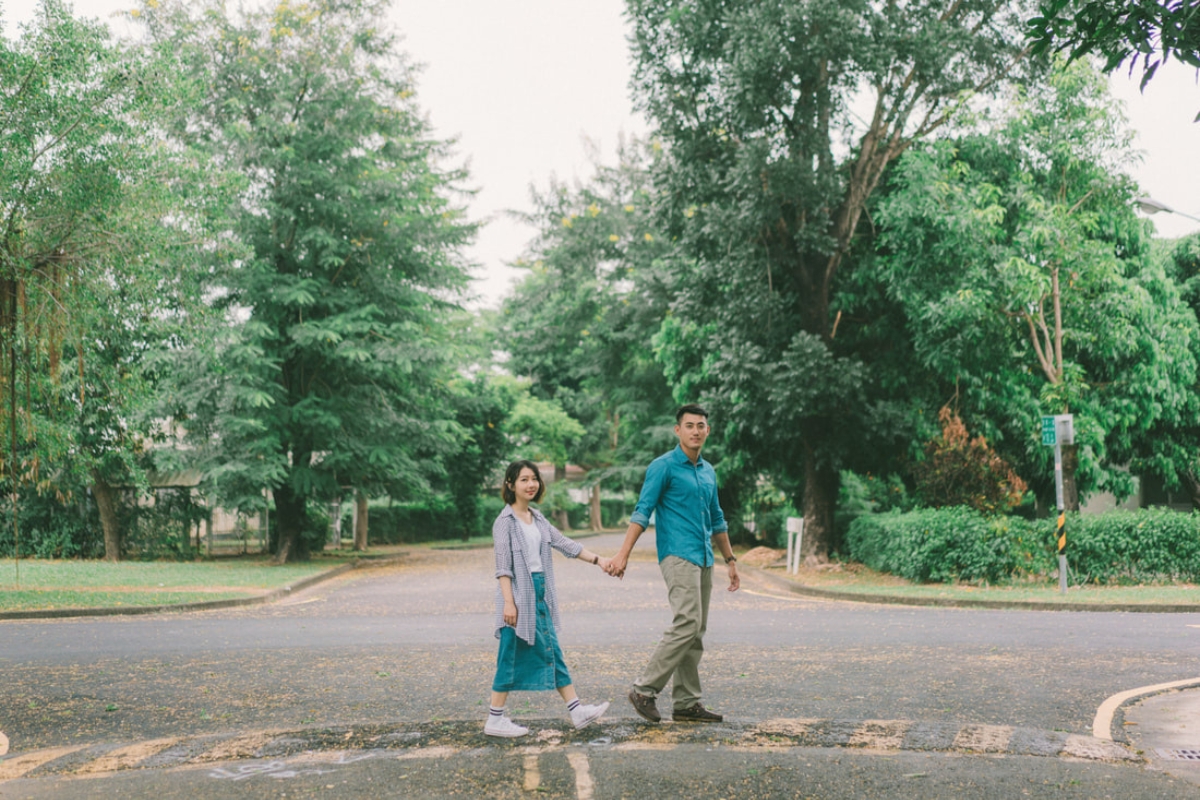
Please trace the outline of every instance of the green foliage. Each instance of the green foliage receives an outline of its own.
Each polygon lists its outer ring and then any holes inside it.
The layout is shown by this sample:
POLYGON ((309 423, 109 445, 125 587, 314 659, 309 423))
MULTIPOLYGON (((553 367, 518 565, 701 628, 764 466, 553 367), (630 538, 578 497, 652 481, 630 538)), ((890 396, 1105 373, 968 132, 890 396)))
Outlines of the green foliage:
POLYGON ((1044 520, 1036 523, 1015 517, 987 516, 966 506, 860 516, 850 524, 847 539, 850 557, 876 570, 891 573, 910 580, 922 582, 979 581, 994 583, 1025 574, 1048 574, 1052 564, 1050 524, 1044 520))
POLYGON ((835 517, 839 541, 844 541, 850 525, 862 515, 880 514, 892 511, 910 511, 916 503, 910 498, 908 488, 901 477, 894 473, 881 476, 870 473, 863 475, 844 470, 841 475, 837 513, 835 517))
MULTIPOLYGON (((211 213, 224 181, 221 171, 203 163, 167 130, 171 115, 189 99, 171 53, 113 43, 102 24, 74 19, 65 3, 45 0, 17 40, 0 39, 0 151, 0 346, 8 363, 0 387, 0 423, 7 446, 15 425, 20 445, 3 459, 4 481, 55 499, 69 509, 78 492, 91 485, 99 499, 108 485, 143 481, 139 453, 155 432, 152 409, 161 392, 163 355, 178 346, 200 304, 200 282, 193 278, 195 268, 230 251, 211 234, 221 215, 211 213)), ((30 526, 51 550, 70 549, 58 526, 30 526)), ((119 557, 120 531, 107 516, 104 547, 109 558, 119 557)))
MULTIPOLYGON (((1031 576, 1049 579, 1056 566, 1053 519, 1025 520, 1017 517, 987 516, 964 506, 860 516, 851 524, 847 539, 852 557, 872 568, 920 582, 981 581, 992 583, 1031 576)), ((1072 582, 1102 584, 1200 580, 1200 516, 1159 509, 1116 511, 1098 515, 1069 514, 1066 522, 1069 568, 1072 582)))
MULTIPOLYGON (((662 263, 672 248, 654 225, 649 167, 657 151, 643 140, 622 141, 615 166, 595 163, 593 176, 576 187, 553 182, 547 189, 533 191, 534 210, 524 217, 539 233, 517 265, 529 272, 505 302, 498 320, 498 344, 512 356, 505 366, 516 375, 530 378, 533 399, 552 402, 582 428, 543 439, 558 442, 553 451, 543 450, 541 456, 559 465, 569 460, 590 469, 590 480, 635 487, 647 462, 666 448, 659 436, 647 437, 646 430, 670 418, 672 399, 650 341, 667 312, 670 295, 662 263)), ((545 414, 543 425, 553 424, 558 412, 526 403, 532 415, 519 408, 513 417, 533 421, 545 414)))
POLYGON ((447 322, 467 279, 462 249, 475 232, 460 208, 462 172, 440 167, 450 155, 445 144, 434 140, 413 96, 412 70, 388 33, 380 0, 327 0, 233 13, 219 0, 145 2, 139 16, 153 41, 177 50, 190 75, 205 86, 208 100, 178 120, 178 129, 219 164, 245 176, 248 185, 236 207, 236 233, 252 250, 251 257, 228 263, 212 277, 212 292, 233 323, 212 352, 189 350, 183 354, 177 412, 193 438, 207 485, 224 504, 246 511, 261 506, 265 487, 274 493, 280 560, 304 556, 311 502, 333 498, 350 486, 369 495, 420 496, 444 475, 443 459, 459 451, 461 433, 445 394, 453 369, 447 322))
POLYGON ((663 144, 663 157, 655 169, 659 227, 680 252, 670 263, 676 298, 657 345, 679 396, 708 401, 718 423, 713 438, 738 470, 767 474, 805 508, 807 552, 825 556, 834 542, 833 518, 840 468, 883 469, 911 434, 902 385, 907 378, 882 349, 895 346, 896 336, 871 340, 880 350, 858 351, 854 329, 873 317, 843 315, 837 289, 857 269, 863 212, 889 165, 904 151, 942 127, 972 94, 998 88, 1020 57, 1018 5, 990 1, 905 3, 902 12, 889 4, 820 0, 816 2, 628 0, 635 60, 634 90, 663 144), (856 115, 864 100, 873 113, 866 119, 856 115))
POLYGON ((1068 556, 1075 581, 1093 583, 1137 583, 1161 581, 1200 582, 1200 514, 1183 514, 1165 509, 1145 509, 1136 512, 1116 511, 1100 515, 1070 515, 1067 522, 1068 556))
POLYGON ((967 136, 910 151, 897 166, 874 216, 879 225, 877 291, 899 304, 916 363, 940 386, 941 397, 958 396, 962 418, 1045 497, 1052 492, 1050 454, 1036 439, 1041 414, 1074 413, 1079 467, 1069 473, 1082 495, 1105 489, 1124 497, 1133 489, 1126 467, 1155 472, 1171 483, 1190 462, 1198 440, 1186 428, 1196 417, 1197 340, 1200 330, 1158 261, 1150 257, 1148 230, 1130 205, 1137 188, 1120 170, 1128 152, 1128 134, 1101 78, 1081 63, 1056 71, 1044 88, 1017 91, 1008 115, 967 136))
POLYGON ((1127 61, 1131 72, 1140 60, 1143 73, 1141 84, 1143 89, 1161 65, 1173 58, 1192 67, 1200 68, 1200 14, 1193 0, 1041 0, 1038 15, 1030 19, 1028 24, 1034 52, 1069 49, 1072 60, 1094 53, 1105 59, 1104 70, 1109 73, 1127 61))
MULTIPOLYGON (((371 504, 368 521, 370 541, 376 544, 400 544, 447 540, 458 538, 463 539, 491 532, 491 519, 486 520, 486 528, 478 516, 472 523, 465 520, 453 499, 445 494, 417 502, 371 504)), ((351 517, 347 514, 343 520, 343 530, 349 530, 351 517)), ((487 503, 479 503, 478 507, 486 507, 487 503)))
MULTIPOLYGON (((94 558, 104 555, 104 542, 97 513, 94 504, 87 502, 86 493, 71 503, 65 503, 52 495, 42 495, 32 492, 21 496, 19 501, 20 519, 20 555, 41 558, 94 558)), ((0 552, 11 554, 15 552, 11 526, 0 527, 0 552)), ((6 520, 11 518, 11 496, 6 494, 0 501, 0 512, 6 520)))

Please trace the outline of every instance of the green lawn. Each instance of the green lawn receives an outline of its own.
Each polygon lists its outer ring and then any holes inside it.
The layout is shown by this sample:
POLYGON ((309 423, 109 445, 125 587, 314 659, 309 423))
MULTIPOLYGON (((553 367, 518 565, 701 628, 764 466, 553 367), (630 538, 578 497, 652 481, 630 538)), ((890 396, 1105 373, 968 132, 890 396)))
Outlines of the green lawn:
POLYGON ((322 557, 309 563, 275 566, 260 557, 194 562, 110 562, 70 560, 20 560, 19 573, 13 559, 0 559, 0 611, 93 607, 158 605, 256 596, 344 563, 344 558, 322 557))
MULTIPOLYGON (((1082 585, 1069 587, 1066 594, 1061 593, 1056 580, 1036 583, 1021 583, 997 586, 982 586, 963 584, 916 584, 894 576, 875 572, 859 565, 850 565, 844 570, 818 570, 802 569, 800 575, 790 578, 807 587, 853 594, 876 594, 918 599, 1060 603, 1078 604, 1084 606, 1094 604, 1200 604, 1200 587, 1192 584, 1113 586, 1082 585)), ((771 574, 784 576, 784 570, 771 567, 771 574)))

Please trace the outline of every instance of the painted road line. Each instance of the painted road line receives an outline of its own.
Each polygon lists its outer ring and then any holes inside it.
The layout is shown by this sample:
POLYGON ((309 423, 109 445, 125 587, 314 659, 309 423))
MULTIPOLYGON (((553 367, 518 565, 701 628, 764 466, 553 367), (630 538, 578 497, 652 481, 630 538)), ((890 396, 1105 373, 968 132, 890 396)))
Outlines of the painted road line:
POLYGON ((78 771, 78 774, 86 774, 110 772, 133 767, 148 758, 179 742, 179 738, 165 738, 156 740, 147 741, 113 750, 96 759, 78 771))
POLYGON ((1075 734, 1068 736, 1060 755, 1090 760, 1119 761, 1142 761, 1141 757, 1112 741, 1075 734))
POLYGON ((594 787, 590 772, 589 762, 586 754, 582 752, 571 752, 566 755, 575 772, 576 780, 576 800, 593 800, 594 787))
POLYGON ((1100 706, 1094 719, 1092 730, 1092 735, 1098 739, 1112 741, 1111 728, 1114 714, 1123 703, 1132 698, 1142 695, 1155 693, 1172 689, 1193 686, 1200 686, 1200 677, 1142 687, 1115 694, 1105 700, 1100 706))
POLYGON ((1014 730, 1011 726, 979 725, 965 725, 954 738, 952 748, 980 752, 1006 752, 1014 730))
POLYGON ((59 758, 83 749, 86 745, 78 745, 37 751, 30 753, 16 756, 0 761, 0 782, 18 778, 43 765, 59 758))
POLYGON ((897 750, 901 748, 905 734, 911 723, 905 720, 866 720, 853 732, 846 745, 853 747, 864 747, 876 749, 897 750))
POLYGON ((7 754, 9 747, 9 740, 3 732, 0 732, 0 756, 7 754))
POLYGON ((529 792, 537 791, 540 785, 539 756, 535 754, 531 754, 524 757, 524 780, 523 787, 524 791, 529 792))
POLYGON ((407 760, 423 758, 448 758, 458 754, 463 748, 448 746, 434 746, 414 751, 406 752, 397 756, 397 760, 407 760))

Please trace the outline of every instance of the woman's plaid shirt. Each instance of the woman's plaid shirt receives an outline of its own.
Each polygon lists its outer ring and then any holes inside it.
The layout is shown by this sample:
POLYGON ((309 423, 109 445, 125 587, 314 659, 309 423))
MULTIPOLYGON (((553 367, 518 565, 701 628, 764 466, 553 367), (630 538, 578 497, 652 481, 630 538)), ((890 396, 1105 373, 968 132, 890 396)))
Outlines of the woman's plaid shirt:
MULTIPOLYGON (((511 577, 514 598, 518 611, 516 631, 518 637, 531 645, 535 643, 536 620, 536 601, 532 576, 527 564, 524 535, 511 506, 507 505, 494 522, 493 533, 497 583, 495 593, 495 637, 500 638, 500 632, 505 626, 503 615, 504 600, 498 579, 503 576, 511 577)), ((545 599, 555 630, 559 630, 560 624, 551 550, 553 548, 569 558, 576 558, 583 549, 582 545, 561 534, 539 511, 531 509, 535 524, 541 534, 540 556, 543 569, 545 599)))

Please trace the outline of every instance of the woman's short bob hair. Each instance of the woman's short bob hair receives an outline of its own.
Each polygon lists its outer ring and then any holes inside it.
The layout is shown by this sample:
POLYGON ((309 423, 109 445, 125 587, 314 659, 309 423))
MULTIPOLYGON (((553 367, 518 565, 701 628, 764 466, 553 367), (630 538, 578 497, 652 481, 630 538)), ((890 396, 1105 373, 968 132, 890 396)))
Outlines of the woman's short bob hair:
POLYGON ((545 493, 546 486, 535 463, 528 460, 519 460, 509 464, 506 470, 501 495, 505 503, 511 505, 515 502, 516 498, 514 490, 515 484, 523 469, 531 469, 539 487, 537 494, 533 499, 534 503, 540 501, 545 493))

